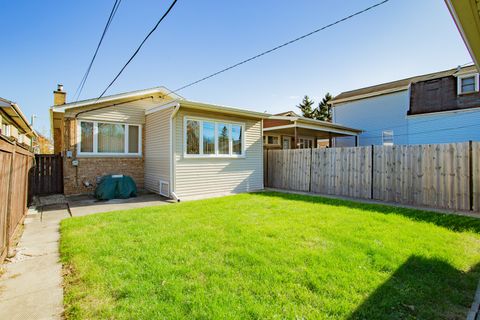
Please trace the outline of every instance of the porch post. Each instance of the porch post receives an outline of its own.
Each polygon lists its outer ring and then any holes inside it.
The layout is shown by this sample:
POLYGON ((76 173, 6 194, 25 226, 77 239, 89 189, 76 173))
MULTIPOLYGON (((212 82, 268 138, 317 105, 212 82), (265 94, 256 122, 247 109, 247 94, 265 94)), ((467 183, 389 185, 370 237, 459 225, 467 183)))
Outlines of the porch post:
POLYGON ((329 133, 329 139, 328 137, 329 141, 329 148, 332 148, 332 135, 330 131, 329 133))
POLYGON ((355 147, 358 147, 358 135, 356 135, 355 138, 355 147))
POLYGON ((293 149, 297 149, 298 137, 297 132, 297 128, 295 125, 294 130, 294 141, 292 150, 293 149))

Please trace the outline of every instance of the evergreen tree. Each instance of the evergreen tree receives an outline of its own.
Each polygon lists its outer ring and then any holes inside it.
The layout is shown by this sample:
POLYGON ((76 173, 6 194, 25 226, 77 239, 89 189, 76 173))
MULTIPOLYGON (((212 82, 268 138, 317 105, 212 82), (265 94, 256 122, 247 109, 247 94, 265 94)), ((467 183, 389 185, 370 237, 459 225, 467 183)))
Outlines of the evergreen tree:
POLYGON ((310 99, 307 95, 305 95, 301 103, 298 105, 297 106, 301 111, 302 112, 302 116, 308 118, 314 118, 315 114, 314 115, 315 111, 312 108, 313 104, 314 106, 314 101, 310 99))
POLYGON ((322 100, 314 111, 316 120, 321 120, 331 122, 332 120, 331 106, 329 103, 332 98, 333 98, 330 93, 326 93, 325 97, 322 100))

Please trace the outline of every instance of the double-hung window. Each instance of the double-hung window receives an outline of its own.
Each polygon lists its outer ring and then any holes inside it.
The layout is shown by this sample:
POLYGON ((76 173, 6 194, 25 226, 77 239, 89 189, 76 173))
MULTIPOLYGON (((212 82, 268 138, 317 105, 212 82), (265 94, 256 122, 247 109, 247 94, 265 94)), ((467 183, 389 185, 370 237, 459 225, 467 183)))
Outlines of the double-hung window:
POLYGON ((111 156, 134 155, 141 155, 141 126, 137 125, 120 123, 112 123, 92 121, 86 121, 80 120, 78 128, 78 155, 100 155, 111 156))
POLYGON ((479 90, 479 77, 478 72, 477 74, 473 74, 465 75, 458 76, 458 84, 457 82, 458 87, 457 90, 459 95, 462 94, 466 94, 476 92, 480 91, 479 90))
POLYGON ((386 146, 392 146, 394 143, 394 134, 393 130, 386 130, 382 132, 382 144, 386 146))
POLYGON ((185 118, 184 125, 184 132, 185 142, 184 155, 187 157, 241 157, 245 155, 244 146, 244 135, 245 127, 243 123, 237 123, 204 119, 185 118))

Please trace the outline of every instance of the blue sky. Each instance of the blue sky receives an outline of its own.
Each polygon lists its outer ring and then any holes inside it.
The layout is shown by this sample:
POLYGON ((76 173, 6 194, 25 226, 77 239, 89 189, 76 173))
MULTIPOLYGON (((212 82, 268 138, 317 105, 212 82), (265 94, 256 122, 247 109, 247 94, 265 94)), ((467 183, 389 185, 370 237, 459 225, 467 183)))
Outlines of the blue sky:
MULTIPOLYGON (((411 76, 451 68, 472 61, 444 3, 439 0, 392 0, 385 5, 234 70, 178 93, 189 99, 274 113, 294 109, 305 93, 315 98, 316 102, 327 92, 337 94, 344 91, 411 76)), ((252 0, 232 1, 210 0, 179 0, 172 12, 151 37, 134 60, 106 95, 161 85, 173 90, 204 76, 378 2, 370 0, 252 0)), ((0 96, 17 102, 27 116, 37 115, 36 128, 41 131, 49 128, 48 109, 53 100, 52 92, 58 83, 64 84, 68 100, 72 98, 90 60, 114 1, 44 1, 0 0, 1 23, 0 80, 0 96)), ((137 0, 123 0, 104 40, 81 98, 97 97, 112 79, 169 5, 171 1, 137 0)))

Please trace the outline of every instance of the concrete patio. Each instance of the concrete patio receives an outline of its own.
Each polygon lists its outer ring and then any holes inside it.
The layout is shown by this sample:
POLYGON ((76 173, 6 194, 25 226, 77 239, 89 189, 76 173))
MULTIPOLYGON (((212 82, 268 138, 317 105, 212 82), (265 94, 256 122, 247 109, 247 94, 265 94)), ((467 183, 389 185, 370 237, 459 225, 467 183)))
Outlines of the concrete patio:
MULTIPOLYGON (((60 221, 70 216, 65 205, 59 204, 52 204, 45 207, 42 216, 38 210, 30 209, 25 221, 25 229, 16 248, 17 254, 3 265, 0 265, 6 272, 0 277, 0 319, 61 319, 63 310, 62 266, 59 261, 59 225, 60 221)), ((73 217, 111 211, 122 210, 161 205, 169 203, 166 198, 152 194, 143 194, 136 198, 122 200, 118 199, 100 202, 88 196, 72 197, 67 199, 70 206, 73 217)))

